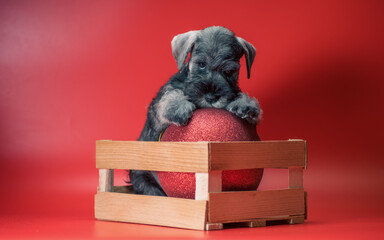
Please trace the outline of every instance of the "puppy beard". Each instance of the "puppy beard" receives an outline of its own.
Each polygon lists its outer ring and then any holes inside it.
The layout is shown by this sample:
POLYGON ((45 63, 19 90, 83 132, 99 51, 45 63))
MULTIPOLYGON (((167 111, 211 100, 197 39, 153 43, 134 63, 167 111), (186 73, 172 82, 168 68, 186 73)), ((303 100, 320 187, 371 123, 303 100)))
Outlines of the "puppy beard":
POLYGON ((228 104, 229 102, 227 97, 220 97, 217 101, 212 103, 213 102, 208 102, 205 97, 204 95, 203 97, 199 98, 199 100, 196 105, 200 108, 225 108, 228 104))
POLYGON ((188 98, 188 100, 192 102, 199 108, 224 108, 237 96, 237 92, 238 88, 233 79, 227 79, 219 73, 206 70, 202 73, 200 73, 196 70, 189 73, 187 78, 185 84, 184 92, 188 98), (234 81, 233 85, 229 84, 234 81))
POLYGON ((217 85, 215 83, 211 82, 208 83, 204 81, 197 81, 193 84, 191 84, 189 89, 187 89, 187 94, 191 102, 192 102, 199 108, 224 108, 234 99, 236 95, 229 86, 225 84, 221 84, 217 85))

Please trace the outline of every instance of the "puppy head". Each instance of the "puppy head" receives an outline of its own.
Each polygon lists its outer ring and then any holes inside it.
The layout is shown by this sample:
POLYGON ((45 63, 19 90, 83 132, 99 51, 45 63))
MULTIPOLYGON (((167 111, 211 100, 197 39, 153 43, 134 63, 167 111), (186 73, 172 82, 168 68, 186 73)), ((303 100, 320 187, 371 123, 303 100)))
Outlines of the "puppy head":
POLYGON ((244 54, 246 59, 247 69, 247 77, 250 78, 250 73, 251 67, 255 58, 256 50, 253 45, 241 38, 234 35, 234 33, 227 29, 223 27, 217 26, 213 26, 200 30, 194 31, 190 31, 186 33, 180 34, 174 37, 171 43, 172 47, 172 52, 177 63, 179 70, 184 66, 188 55, 191 51, 195 49, 199 41, 203 41, 207 43, 208 46, 210 42, 212 52, 213 57, 216 49, 227 44, 228 47, 241 48, 241 53, 239 58, 244 54))
POLYGON ((250 70, 255 54, 255 48, 243 39, 235 36, 233 32, 223 27, 210 27, 199 31, 192 31, 178 35, 172 40, 172 50, 179 69, 188 71, 188 76, 185 82, 185 92, 191 100, 200 107, 211 107, 222 108, 235 98, 240 90, 238 86, 238 79, 240 66, 239 61, 244 54, 246 59, 248 74, 248 79, 250 76, 250 70), (190 53, 190 60, 186 62, 187 57, 190 53))

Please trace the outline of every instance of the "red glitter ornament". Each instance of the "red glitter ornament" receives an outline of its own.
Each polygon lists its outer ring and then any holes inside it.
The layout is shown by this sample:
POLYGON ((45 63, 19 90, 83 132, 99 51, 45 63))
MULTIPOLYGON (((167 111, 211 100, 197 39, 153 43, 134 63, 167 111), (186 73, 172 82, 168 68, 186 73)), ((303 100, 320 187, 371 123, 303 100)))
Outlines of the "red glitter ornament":
MULTIPOLYGON (((161 141, 174 141, 183 142, 206 141, 258 141, 260 140, 255 127, 226 110, 213 108, 197 109, 193 115, 187 126, 180 126, 172 125, 168 127, 162 136, 161 141)), ((158 172, 158 177, 162 187, 169 197, 177 197, 194 199, 195 195, 195 173, 171 172, 158 172)), ((222 191, 249 190, 256 190, 261 180, 263 173, 263 169, 247 169, 243 170, 230 170, 222 172, 222 191)))

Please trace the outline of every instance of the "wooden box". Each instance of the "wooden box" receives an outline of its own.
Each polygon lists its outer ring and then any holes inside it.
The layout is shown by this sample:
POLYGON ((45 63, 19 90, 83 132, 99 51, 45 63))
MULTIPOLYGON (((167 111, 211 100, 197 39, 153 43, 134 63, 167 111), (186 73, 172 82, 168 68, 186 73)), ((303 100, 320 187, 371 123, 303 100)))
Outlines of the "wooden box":
POLYGON ((307 153, 306 142, 302 140, 246 142, 151 142, 102 140, 96 142, 96 166, 99 170, 99 187, 95 199, 95 217, 100 220, 118 221, 202 230, 222 229, 224 224, 234 223, 251 227, 258 226, 265 226, 267 222, 272 221, 283 220, 291 224, 304 222, 306 215, 306 193, 303 188, 303 171, 307 166, 307 153), (129 191, 129 187, 115 187, 113 181, 113 169, 128 169, 179 172, 196 172, 196 186, 195 199, 189 199, 155 196, 136 195, 129 191), (243 191, 221 192, 221 174, 223 170, 246 169, 250 168, 285 168, 289 171, 288 188, 284 189, 259 191, 243 191))

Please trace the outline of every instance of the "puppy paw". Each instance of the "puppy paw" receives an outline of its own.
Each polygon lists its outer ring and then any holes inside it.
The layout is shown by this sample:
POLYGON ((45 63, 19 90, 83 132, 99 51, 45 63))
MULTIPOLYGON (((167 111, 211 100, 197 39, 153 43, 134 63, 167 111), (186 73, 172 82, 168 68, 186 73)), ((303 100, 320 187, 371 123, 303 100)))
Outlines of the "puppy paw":
POLYGON ((166 91, 159 101, 155 106, 158 123, 157 129, 164 129, 172 123, 179 126, 182 125, 186 125, 192 116, 194 111, 196 107, 192 102, 188 101, 187 97, 183 93, 181 90, 174 89, 172 90, 166 91))
POLYGON ((178 126, 187 124, 191 118, 196 107, 194 104, 186 100, 182 100, 176 104, 171 105, 167 107, 167 110, 165 116, 170 122, 178 126))
POLYGON ((243 93, 241 93, 239 97, 228 105, 226 108, 228 111, 243 119, 247 120, 250 123, 255 125, 259 123, 261 119, 261 115, 262 111, 261 110, 258 102, 255 98, 251 98, 247 95, 243 93))

